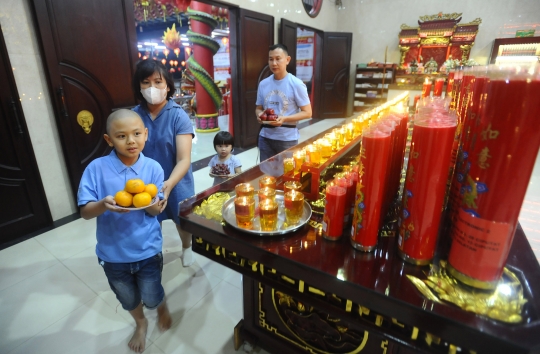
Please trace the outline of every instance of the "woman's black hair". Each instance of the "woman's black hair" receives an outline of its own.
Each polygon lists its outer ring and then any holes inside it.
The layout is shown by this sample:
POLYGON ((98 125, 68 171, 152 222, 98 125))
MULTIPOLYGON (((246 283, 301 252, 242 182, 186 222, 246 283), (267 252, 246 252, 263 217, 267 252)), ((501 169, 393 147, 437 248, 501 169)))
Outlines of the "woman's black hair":
POLYGON ((135 72, 132 81, 132 89, 137 99, 143 103, 146 102, 140 91, 141 89, 140 82, 152 75, 156 72, 166 81, 167 86, 169 89, 166 96, 167 99, 171 98, 175 93, 175 89, 174 82, 166 67, 160 62, 153 59, 145 59, 147 60, 142 60, 137 63, 135 72))
POLYGON ((214 147, 215 149, 217 145, 232 145, 234 148, 234 138, 229 132, 225 131, 219 131, 215 136, 213 141, 214 147))

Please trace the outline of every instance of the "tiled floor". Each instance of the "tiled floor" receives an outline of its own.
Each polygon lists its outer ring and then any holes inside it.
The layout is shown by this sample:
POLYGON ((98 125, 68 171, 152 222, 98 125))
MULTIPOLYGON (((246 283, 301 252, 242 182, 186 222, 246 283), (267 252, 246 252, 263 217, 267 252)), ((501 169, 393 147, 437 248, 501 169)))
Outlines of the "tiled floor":
MULTIPOLYGON (((8 248, 0 251, 0 353, 75 353, 79 354, 108 353, 130 353, 127 344, 133 333, 134 323, 129 314, 121 308, 110 288, 95 255, 95 219, 88 221, 80 219, 8 248)), ((149 322, 146 353, 235 353, 233 342, 233 327, 243 318, 241 283, 241 275, 197 254, 195 264, 188 268, 183 268, 179 257, 181 250, 181 244, 173 222, 163 222, 164 247, 164 260, 163 282, 174 325, 169 331, 161 334, 155 325, 156 311, 146 311, 149 322)), ((212 143, 214 135, 200 133, 193 147, 193 160, 199 160, 214 154, 212 143)), ((340 123, 342 119, 331 119, 312 124, 301 130, 301 141, 340 123)), ((213 180, 208 174, 208 167, 195 172, 196 193, 212 186, 213 180)), ((243 162, 243 171, 257 164, 257 149, 251 149, 238 155, 243 162)), ((251 350, 242 347, 238 352, 268 353, 258 347, 251 350)))
MULTIPOLYGON (((6 249, 0 251, 0 353, 83 353, 129 353, 127 344, 135 325, 129 314, 121 308, 109 287, 95 256, 95 221, 78 220, 6 249)), ((161 334, 155 326, 155 311, 147 311, 149 322, 146 353, 236 353, 233 346, 233 328, 243 316, 241 300, 241 275, 196 254, 196 263, 188 268, 182 267, 180 259, 181 244, 173 224, 166 221, 163 225, 164 243, 164 263, 163 282, 173 320, 172 329, 161 334)), ((540 257, 540 156, 531 181, 520 219, 522 225, 537 256, 540 257)), ((201 159, 213 154, 212 142, 214 134, 198 134, 193 150, 194 159, 201 159)), ((301 141, 341 122, 340 118, 318 122, 301 130, 301 141)), ((195 172, 196 192, 211 187, 213 179, 208 176, 208 167, 195 172)), ((257 149, 251 149, 238 155, 242 161, 244 171, 257 163, 257 149)), ((261 349, 244 347, 237 352, 267 353, 261 349)))

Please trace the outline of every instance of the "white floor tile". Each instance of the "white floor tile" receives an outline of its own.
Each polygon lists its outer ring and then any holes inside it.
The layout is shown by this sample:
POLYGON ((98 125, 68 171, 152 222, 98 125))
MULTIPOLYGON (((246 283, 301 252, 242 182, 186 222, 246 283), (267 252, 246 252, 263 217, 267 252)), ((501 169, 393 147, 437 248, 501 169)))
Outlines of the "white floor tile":
POLYGON ((34 238, 56 257, 60 260, 66 259, 96 244, 96 219, 86 220, 81 218, 60 227, 38 236, 34 238))
POLYGON ((154 341, 155 345, 168 354, 173 353, 188 353, 192 354, 201 353, 238 353, 234 350, 233 339, 233 329, 242 317, 242 305, 240 300, 242 295, 241 290, 226 282, 222 282, 190 310, 168 331, 154 341), (231 299, 239 299, 232 302, 231 299))
POLYGON ((133 323, 128 322, 101 299, 96 297, 68 315, 62 318, 17 348, 12 354, 41 353, 130 353, 127 344, 133 333, 134 329, 133 323))
POLYGON ((82 306, 97 295, 80 280, 76 277, 62 264, 57 264, 5 289, 0 292, 0 349, 0 353, 6 353, 20 345, 35 335, 82 306))
POLYGON ((59 263, 57 259, 38 242, 34 239, 30 239, 26 241, 0 251, 0 291, 27 278, 59 263))

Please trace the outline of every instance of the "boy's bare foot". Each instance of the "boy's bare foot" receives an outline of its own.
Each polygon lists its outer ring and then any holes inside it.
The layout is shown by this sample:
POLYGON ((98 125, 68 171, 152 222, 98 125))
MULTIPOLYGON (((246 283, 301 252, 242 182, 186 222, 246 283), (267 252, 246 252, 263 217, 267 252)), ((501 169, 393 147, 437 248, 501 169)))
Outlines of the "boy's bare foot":
POLYGON ((148 322, 145 317, 144 321, 139 322, 138 320, 135 331, 133 335, 128 344, 129 348, 133 351, 138 353, 142 353, 145 349, 145 344, 148 322))
POLYGON ((158 308, 157 310, 158 314, 158 329, 162 332, 166 331, 167 330, 171 327, 172 323, 172 319, 169 312, 167 305, 164 301, 158 308))

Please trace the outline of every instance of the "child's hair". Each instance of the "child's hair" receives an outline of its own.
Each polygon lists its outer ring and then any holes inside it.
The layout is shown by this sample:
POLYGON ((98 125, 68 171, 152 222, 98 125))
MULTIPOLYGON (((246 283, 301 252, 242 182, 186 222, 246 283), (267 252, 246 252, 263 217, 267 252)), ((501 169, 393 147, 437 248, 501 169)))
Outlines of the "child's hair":
POLYGON ((175 89, 174 82, 167 69, 161 62, 151 59, 148 59, 137 62, 136 69, 133 77, 132 84, 132 89, 137 99, 141 101, 141 102, 145 102, 145 100, 140 90, 141 90, 140 83, 145 79, 149 77, 156 72, 165 80, 169 90, 166 97, 168 99, 174 95, 175 89))
POLYGON ((218 145, 232 145, 234 148, 234 138, 229 132, 225 131, 219 131, 215 136, 213 142, 214 148, 218 145))

